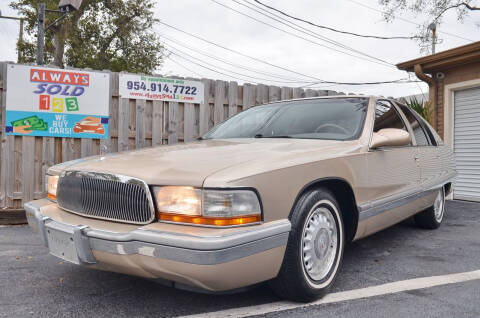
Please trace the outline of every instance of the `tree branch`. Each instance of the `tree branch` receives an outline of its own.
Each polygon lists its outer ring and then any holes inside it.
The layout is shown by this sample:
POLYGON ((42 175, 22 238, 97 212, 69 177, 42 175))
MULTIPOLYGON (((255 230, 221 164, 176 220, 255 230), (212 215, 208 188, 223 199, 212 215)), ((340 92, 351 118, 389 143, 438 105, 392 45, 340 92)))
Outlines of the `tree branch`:
POLYGON ((448 7, 447 7, 440 12, 435 18, 434 21, 436 21, 447 11, 454 8, 458 8, 462 6, 463 6, 469 10, 473 11, 480 10, 480 7, 471 6, 471 5, 465 2, 460 2, 456 4, 448 7))
POLYGON ((470 4, 463 2, 460 4, 463 5, 468 9, 472 11, 479 10, 480 10, 480 7, 471 6, 470 4))

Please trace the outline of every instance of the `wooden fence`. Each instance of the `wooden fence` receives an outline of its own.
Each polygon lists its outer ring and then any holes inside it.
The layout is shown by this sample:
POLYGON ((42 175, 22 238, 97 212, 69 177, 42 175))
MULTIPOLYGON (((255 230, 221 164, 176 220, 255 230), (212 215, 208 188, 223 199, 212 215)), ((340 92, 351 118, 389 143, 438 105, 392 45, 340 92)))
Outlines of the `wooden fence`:
POLYGON ((54 138, 50 137, 5 136, 5 120, 7 69, 8 63, 0 62, 0 102, 1 106, 0 119, 1 126, 0 175, 0 214, 2 209, 21 209, 24 202, 45 197, 45 173, 50 166, 66 161, 88 156, 191 141, 203 134, 215 125, 245 109, 269 102, 296 98, 343 94, 328 90, 320 90, 247 84, 239 85, 235 82, 228 82, 219 80, 201 79, 205 86, 204 104, 195 104, 119 98, 119 73, 110 72, 109 139, 54 138))

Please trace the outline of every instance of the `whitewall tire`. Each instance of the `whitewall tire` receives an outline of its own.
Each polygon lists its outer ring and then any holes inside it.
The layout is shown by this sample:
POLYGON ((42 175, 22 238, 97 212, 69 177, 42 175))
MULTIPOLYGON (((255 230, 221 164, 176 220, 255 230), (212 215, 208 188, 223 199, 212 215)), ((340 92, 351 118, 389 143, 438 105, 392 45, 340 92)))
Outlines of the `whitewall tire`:
POLYGON ((319 298, 326 294, 336 278, 342 260, 345 242, 345 236, 342 215, 335 197, 328 189, 318 188, 306 192, 300 197, 293 210, 291 217, 292 229, 289 236, 286 252, 279 275, 270 284, 275 292, 283 298, 296 301, 311 301, 319 298))

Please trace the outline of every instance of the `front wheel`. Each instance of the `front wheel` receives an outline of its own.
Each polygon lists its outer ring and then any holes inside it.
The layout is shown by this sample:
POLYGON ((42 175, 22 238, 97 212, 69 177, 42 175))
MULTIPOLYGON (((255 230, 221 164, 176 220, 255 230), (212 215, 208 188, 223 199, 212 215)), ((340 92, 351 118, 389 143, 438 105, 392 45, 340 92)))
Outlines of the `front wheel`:
POLYGON ((294 209, 291 217, 292 229, 290 233, 283 263, 279 274, 270 284, 273 290, 280 296, 287 299, 304 302, 314 300, 326 294, 331 286, 338 272, 343 255, 345 240, 344 228, 338 203, 332 193, 326 189, 319 188, 307 192, 301 196, 294 209))
POLYGON ((443 220, 445 211, 445 192, 443 186, 438 192, 433 205, 425 210, 414 216, 415 223, 419 226, 426 229, 437 229, 441 224, 443 220))

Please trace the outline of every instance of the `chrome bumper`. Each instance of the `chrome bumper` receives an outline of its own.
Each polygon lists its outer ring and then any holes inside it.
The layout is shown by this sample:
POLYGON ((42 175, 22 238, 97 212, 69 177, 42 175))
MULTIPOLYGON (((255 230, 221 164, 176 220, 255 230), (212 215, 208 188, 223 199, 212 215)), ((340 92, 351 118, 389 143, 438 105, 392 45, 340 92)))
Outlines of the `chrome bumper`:
POLYGON ((95 264, 96 260, 93 254, 93 250, 120 255, 143 255, 161 259, 166 259, 185 263, 201 265, 212 265, 225 263, 262 252, 267 250, 286 245, 291 225, 289 220, 282 220, 269 223, 257 228, 253 227, 245 227, 245 230, 222 236, 196 236, 175 232, 164 232, 142 229, 138 229, 124 233, 109 232, 104 230, 94 229, 84 225, 75 225, 67 224, 56 221, 42 213, 42 207, 53 204, 49 200, 43 199, 29 202, 24 205, 29 226, 39 233, 45 246, 49 247, 51 254, 77 264, 95 264), (49 231, 55 231, 62 234, 53 241, 49 231), (61 252, 51 250, 54 248, 48 245, 60 245, 61 252))

